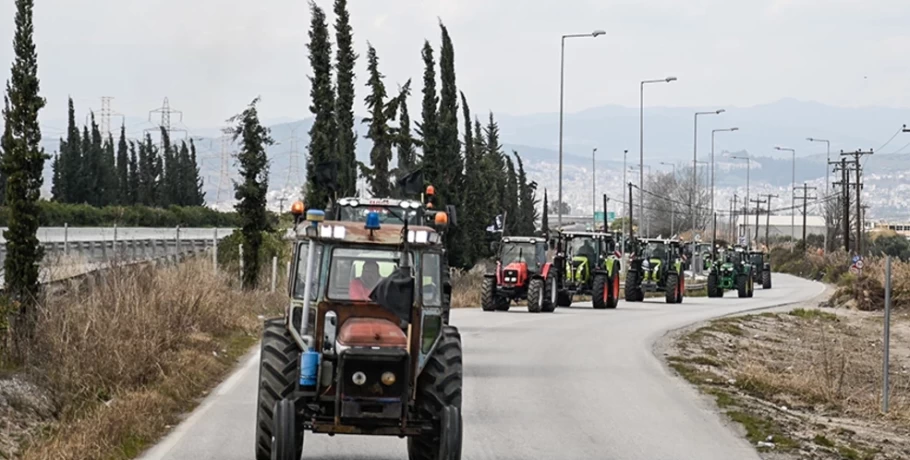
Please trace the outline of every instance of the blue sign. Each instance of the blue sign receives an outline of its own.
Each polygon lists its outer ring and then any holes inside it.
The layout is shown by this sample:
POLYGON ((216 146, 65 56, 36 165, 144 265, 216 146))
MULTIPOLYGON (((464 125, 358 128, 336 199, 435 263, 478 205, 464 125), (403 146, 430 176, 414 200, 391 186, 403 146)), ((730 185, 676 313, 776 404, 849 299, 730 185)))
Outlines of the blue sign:
POLYGON ((861 260, 861 257, 858 255, 854 255, 852 259, 852 261, 854 264, 860 260, 861 260))

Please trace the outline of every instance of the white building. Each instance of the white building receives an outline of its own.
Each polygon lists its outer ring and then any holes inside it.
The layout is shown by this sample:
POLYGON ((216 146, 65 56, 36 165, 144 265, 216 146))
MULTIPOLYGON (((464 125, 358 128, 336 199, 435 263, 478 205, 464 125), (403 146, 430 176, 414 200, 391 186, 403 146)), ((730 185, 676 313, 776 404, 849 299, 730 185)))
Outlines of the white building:
MULTIPOLYGON (((763 239, 765 235, 767 222, 769 236, 791 236, 796 239, 802 238, 803 224, 803 216, 798 213, 792 217, 793 226, 791 226, 791 215, 758 215, 758 235, 759 239, 763 239)), ((754 239, 756 218, 755 214, 754 215, 737 216, 736 223, 736 228, 739 236, 746 236, 754 239)), ((824 235, 826 227, 823 216, 809 215, 806 218, 806 235, 824 235)))

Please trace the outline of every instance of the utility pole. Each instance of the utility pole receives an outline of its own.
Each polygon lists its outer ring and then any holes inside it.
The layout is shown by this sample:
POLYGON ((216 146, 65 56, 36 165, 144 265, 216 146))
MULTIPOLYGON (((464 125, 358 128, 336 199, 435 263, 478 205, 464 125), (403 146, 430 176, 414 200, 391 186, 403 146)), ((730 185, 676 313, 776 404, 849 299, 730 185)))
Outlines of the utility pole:
POLYGON ((816 187, 809 187, 806 183, 801 187, 794 187, 794 196, 795 192, 801 189, 804 195, 800 196, 795 196, 797 200, 803 200, 803 210, 802 239, 803 249, 806 250, 807 248, 806 236, 807 206, 808 201, 817 199, 817 197, 808 197, 808 189, 816 190, 816 187))
POLYGON ((862 185, 861 174, 861 166, 860 157, 867 155, 871 155, 874 153, 871 149, 867 151, 858 150, 853 152, 845 152, 841 151, 841 156, 854 156, 854 165, 856 173, 855 183, 856 193, 856 206, 857 238, 855 246, 857 255, 862 256, 862 241, 861 196, 862 185))
POLYGON ((603 200, 604 218, 603 222, 604 226, 604 233, 609 232, 608 221, 608 206, 609 200, 610 200, 606 194, 603 194, 603 200))
POLYGON ((278 198, 279 204, 279 215, 282 214, 283 214, 283 206, 284 202, 288 199, 285 197, 280 197, 278 198))
MULTIPOLYGON (((753 199, 749 201, 756 204, 755 211, 755 240, 758 241, 759 236, 759 216, 761 209, 760 205, 768 202, 766 200, 762 200, 760 198, 756 199, 753 199)), ((749 241, 749 247, 751 250, 751 238, 749 241)))
POLYGON ((125 123, 125 119, 122 113, 112 111, 111 104, 113 97, 107 96, 102 96, 101 98, 100 121, 99 128, 101 132, 103 139, 108 139, 111 134, 111 117, 116 115, 122 117, 122 124, 125 123))
POLYGON ((732 207, 731 210, 731 221, 730 225, 731 231, 731 237, 730 244, 736 244, 736 222, 738 210, 738 195, 734 194, 732 207))
POLYGON ((770 248, 769 231, 770 226, 771 204, 771 198, 778 198, 778 195, 768 194, 763 195, 768 198, 767 199, 768 210, 766 218, 765 241, 766 248, 770 248))
POLYGON ((845 158, 841 158, 840 162, 836 162, 835 168, 835 172, 840 171, 842 180, 833 184, 841 186, 841 200, 843 208, 843 221, 844 247, 846 252, 850 253, 850 216, 850 199, 849 192, 851 184, 850 181, 849 166, 853 165, 854 160, 848 160, 845 158))
POLYGON ((630 181, 628 184, 629 194, 629 235, 629 244, 633 239, 634 235, 633 214, 633 195, 632 191, 633 185, 630 181))

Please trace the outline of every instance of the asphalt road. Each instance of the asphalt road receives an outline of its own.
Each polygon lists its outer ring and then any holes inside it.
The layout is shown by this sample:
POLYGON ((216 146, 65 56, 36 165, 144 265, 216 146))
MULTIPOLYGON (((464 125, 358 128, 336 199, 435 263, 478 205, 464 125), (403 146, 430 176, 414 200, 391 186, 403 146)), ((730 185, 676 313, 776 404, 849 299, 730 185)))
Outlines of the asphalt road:
MULTIPOLYGON (((506 313, 489 313, 474 309, 453 311, 452 322, 461 329, 465 353, 464 442, 463 459, 529 460, 533 459, 758 460, 757 454, 691 387, 670 373, 652 352, 653 343, 667 331, 716 316, 808 300, 823 292, 823 285, 776 273, 771 291, 756 290, 754 298, 740 300, 730 291, 725 299, 687 298, 682 305, 667 305, 659 298, 636 304, 621 302, 617 311, 597 311, 584 306, 558 310, 552 314, 530 314, 519 308, 506 313)), ((256 387, 258 356, 251 356, 238 371, 213 392, 203 404, 155 448, 146 453, 142 460, 252 460, 253 452, 256 387)), ((315 435, 307 433, 303 458, 326 460, 407 459, 404 439, 315 435)))

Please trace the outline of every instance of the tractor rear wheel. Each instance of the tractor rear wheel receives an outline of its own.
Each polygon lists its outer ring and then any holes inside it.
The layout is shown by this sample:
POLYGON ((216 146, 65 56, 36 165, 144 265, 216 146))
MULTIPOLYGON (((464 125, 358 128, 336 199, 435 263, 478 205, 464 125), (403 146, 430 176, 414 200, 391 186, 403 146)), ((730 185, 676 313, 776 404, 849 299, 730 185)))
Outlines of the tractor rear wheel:
POLYGON ((747 284, 749 280, 746 274, 738 274, 737 277, 737 289, 739 298, 744 298, 748 297, 748 289, 747 284))
POLYGON ((672 273, 667 275, 665 291, 665 297, 666 303, 671 304, 677 303, 677 299, 680 294, 679 293, 680 284, 679 279, 679 274, 672 273))
MULTIPOLYGON (((272 460, 272 439, 275 434, 276 422, 275 407, 296 389, 299 372, 298 365, 300 358, 300 350, 288 331, 284 318, 275 318, 265 321, 261 344, 256 425, 256 460, 272 460)), ((298 435, 300 439, 297 443, 296 459, 301 457, 303 439, 302 424, 298 419, 295 426, 300 428, 298 435)))
POLYGON ((609 302, 609 292, 610 288, 608 284, 606 274, 598 273, 593 277, 592 296, 593 309, 604 309, 608 308, 609 302))
POLYGON ((685 276, 686 275, 682 274, 680 275, 678 295, 676 301, 677 304, 683 303, 683 301, 685 293, 685 276))
POLYGON ((547 275, 545 282, 543 305, 543 312, 554 312, 556 308, 556 302, 554 299, 554 295, 557 291, 557 282, 556 277, 552 272, 547 275))
POLYGON ((765 289, 770 289, 772 288, 771 277, 771 271, 769 270, 763 270, 762 275, 762 288, 765 289))
POLYGON ((609 284, 610 289, 609 290, 607 308, 612 309, 617 308, 620 294, 619 293, 620 289, 619 276, 619 270, 614 265, 614 271, 611 277, 609 284))
POLYGON ((544 280, 539 278, 530 280, 528 289, 527 304, 528 311, 532 313, 540 313, 543 309, 543 300, 545 287, 544 280))
POLYGON ((461 338, 457 329, 450 326, 444 326, 440 340, 434 352, 428 359, 424 369, 417 381, 416 396, 417 416, 422 420, 433 420, 436 432, 408 438, 408 450, 409 460, 460 460, 462 440, 459 420, 454 423, 444 423, 443 417, 451 414, 452 410, 446 408, 454 408, 457 413, 457 418, 461 418, 463 372, 461 338), (442 433, 443 427, 450 426, 453 432, 442 433), (441 449, 443 441, 449 445, 449 449, 441 449), (451 439, 452 434, 458 439, 451 439))
POLYGON ((752 272, 751 271, 748 275, 747 289, 748 291, 747 297, 752 298, 754 294, 754 277, 752 272))
POLYGON ((485 277, 482 282, 481 297, 482 311, 492 311, 496 310, 495 297, 496 279, 492 277, 485 277))

